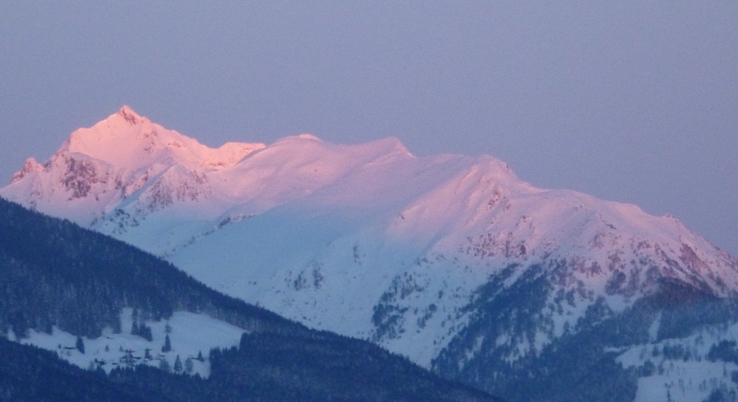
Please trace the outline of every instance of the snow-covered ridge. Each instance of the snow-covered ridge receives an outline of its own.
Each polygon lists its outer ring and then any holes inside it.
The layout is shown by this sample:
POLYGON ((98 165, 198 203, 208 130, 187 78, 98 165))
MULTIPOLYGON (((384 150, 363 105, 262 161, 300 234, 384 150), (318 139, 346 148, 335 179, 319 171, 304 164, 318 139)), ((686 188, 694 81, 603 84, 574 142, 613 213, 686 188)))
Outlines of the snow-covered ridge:
POLYGON ((193 139, 182 135, 176 131, 168 130, 140 116, 125 105, 116 113, 90 128, 85 128, 75 131, 57 153, 82 154, 118 167, 134 171, 157 163, 165 165, 180 164, 190 169, 221 169, 230 167, 254 150, 264 148, 264 144, 227 143, 216 149, 209 148, 193 139))
POLYGON ((574 191, 539 189, 517 178, 505 163, 489 156, 440 155, 416 158, 395 137, 357 145, 331 144, 306 134, 285 138, 269 145, 233 143, 214 149, 159 126, 126 107, 91 128, 77 130, 50 160, 41 165, 30 159, 0 195, 48 214, 67 218, 166 258, 205 284, 314 327, 372 340, 427 367, 480 316, 474 308, 492 283, 504 290, 539 274, 549 278, 552 290, 538 316, 545 325, 534 334, 494 333, 491 342, 481 338, 464 353, 468 362, 490 345, 506 349, 504 359, 511 361, 539 350, 567 331, 573 331, 590 306, 602 302, 614 313, 622 312, 640 298, 658 290, 661 279, 670 278, 721 297, 738 295, 738 262, 669 216, 650 216, 636 206, 605 201, 574 191))

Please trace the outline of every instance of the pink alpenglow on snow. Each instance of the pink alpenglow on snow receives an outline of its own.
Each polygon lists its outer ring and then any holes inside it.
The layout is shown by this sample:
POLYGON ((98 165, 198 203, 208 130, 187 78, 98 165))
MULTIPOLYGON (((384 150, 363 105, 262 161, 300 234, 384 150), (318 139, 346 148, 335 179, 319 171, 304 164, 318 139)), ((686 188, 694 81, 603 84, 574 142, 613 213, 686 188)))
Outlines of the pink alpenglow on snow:
MULTIPOLYGON (((738 262, 683 226, 673 216, 651 217, 636 206, 604 201, 575 191, 539 189, 517 178, 505 163, 487 155, 477 158, 461 155, 413 156, 398 139, 388 138, 357 145, 331 144, 305 133, 268 144, 228 143, 215 150, 124 108, 90 128, 78 129, 47 162, 40 164, 30 158, 8 185, 0 190, 0 196, 51 215, 63 217, 166 258, 205 284, 313 327, 372 340, 427 367, 466 324, 474 311, 466 308, 477 290, 507 267, 519 267, 503 282, 510 286, 532 267, 560 267, 560 291, 584 295, 561 309, 539 312, 554 323, 553 337, 574 326, 590 305, 600 298, 617 313, 656 289, 660 278, 673 278, 719 296, 738 295, 738 262), (382 303, 397 314, 392 331, 380 331, 373 311, 382 303)), ((551 341, 547 334, 531 345, 519 348, 522 357, 551 341)))

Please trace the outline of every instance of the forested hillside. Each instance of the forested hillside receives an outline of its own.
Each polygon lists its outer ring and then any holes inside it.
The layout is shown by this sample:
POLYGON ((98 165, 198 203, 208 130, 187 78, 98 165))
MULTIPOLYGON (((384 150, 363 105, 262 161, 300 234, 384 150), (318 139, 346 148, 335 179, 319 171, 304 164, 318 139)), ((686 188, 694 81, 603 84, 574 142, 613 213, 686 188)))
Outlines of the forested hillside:
POLYGON ((30 331, 48 333, 56 329, 89 339, 101 336, 104 330, 122 331, 120 320, 122 308, 134 309, 140 321, 166 319, 179 310, 203 314, 245 329, 239 348, 210 351, 211 375, 206 379, 186 374, 179 370, 162 370, 143 365, 121 365, 106 375, 102 370, 84 371, 62 362, 52 353, 2 340, 1 346, 6 356, 1 367, 0 395, 6 400, 110 400, 243 401, 491 401, 496 399, 482 392, 440 379, 406 360, 367 342, 312 330, 262 309, 223 295, 197 282, 169 264, 126 244, 81 228, 69 222, 44 216, 0 199, 0 332, 22 340, 30 331))
POLYGON ((161 319, 171 316, 173 311, 188 311, 207 314, 250 331, 262 331, 303 333, 307 330, 301 325, 291 322, 265 310, 223 295, 197 282, 170 264, 124 243, 79 227, 67 221, 46 217, 0 199, 0 263, 4 272, 0 284, 0 331, 6 333, 10 328, 20 336, 30 329, 49 332, 52 326, 82 336, 97 337, 105 326, 120 330, 119 312, 125 307, 135 308, 143 318, 161 319))

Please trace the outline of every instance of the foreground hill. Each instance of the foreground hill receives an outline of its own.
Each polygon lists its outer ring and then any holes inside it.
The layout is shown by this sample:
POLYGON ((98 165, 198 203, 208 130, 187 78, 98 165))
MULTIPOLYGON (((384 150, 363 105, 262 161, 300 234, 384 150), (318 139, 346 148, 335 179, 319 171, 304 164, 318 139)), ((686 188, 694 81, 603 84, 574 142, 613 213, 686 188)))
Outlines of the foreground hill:
POLYGON ((572 191, 539 189, 518 179, 504 163, 491 157, 472 158, 455 154, 416 158, 394 138, 353 146, 329 144, 309 135, 289 137, 270 145, 229 143, 216 150, 159 126, 126 107, 91 128, 77 130, 52 158, 43 164, 30 159, 0 195, 19 203, 111 235, 164 258, 211 287, 313 327, 370 340, 440 374, 516 400, 702 400, 717 390, 737 390, 730 378, 731 363, 706 359, 712 346, 733 338, 734 300, 738 294, 738 262, 669 216, 651 217, 636 206, 605 201, 572 191), (677 346, 691 353, 680 362, 661 351, 677 346), (693 370, 701 373, 699 385, 687 385, 693 370), (671 388, 681 380, 687 384, 678 393, 671 388))
POLYGON ((0 395, 9 396, 5 400, 59 400, 294 401, 492 401, 497 400, 482 392, 441 379, 419 367, 368 342, 312 330, 267 311, 213 291, 162 260, 116 240, 78 227, 70 222, 47 217, 0 199, 0 332, 18 343, 0 342, 2 353, 0 395), (35 345, 51 351, 46 353, 17 343, 35 345), (87 370, 83 371, 62 362, 60 358, 87 370))

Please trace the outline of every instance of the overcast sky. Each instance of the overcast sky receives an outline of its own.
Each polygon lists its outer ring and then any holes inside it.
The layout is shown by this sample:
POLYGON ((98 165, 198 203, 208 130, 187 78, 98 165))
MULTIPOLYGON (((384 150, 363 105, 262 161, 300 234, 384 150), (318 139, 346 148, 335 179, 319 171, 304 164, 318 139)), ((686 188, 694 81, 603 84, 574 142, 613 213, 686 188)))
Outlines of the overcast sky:
POLYGON ((0 182, 6 183, 28 156, 44 162, 77 127, 90 126, 128 104, 140 114, 213 147, 227 141, 272 142, 284 136, 308 132, 332 143, 358 143, 395 135, 417 156, 441 153, 489 154, 507 162, 520 178, 540 187, 573 189, 606 199, 637 204, 652 215, 671 214, 718 246, 738 257, 738 1, 505 2, 357 1, 326 2, 234 1, 115 1, 0 1, 0 182))

